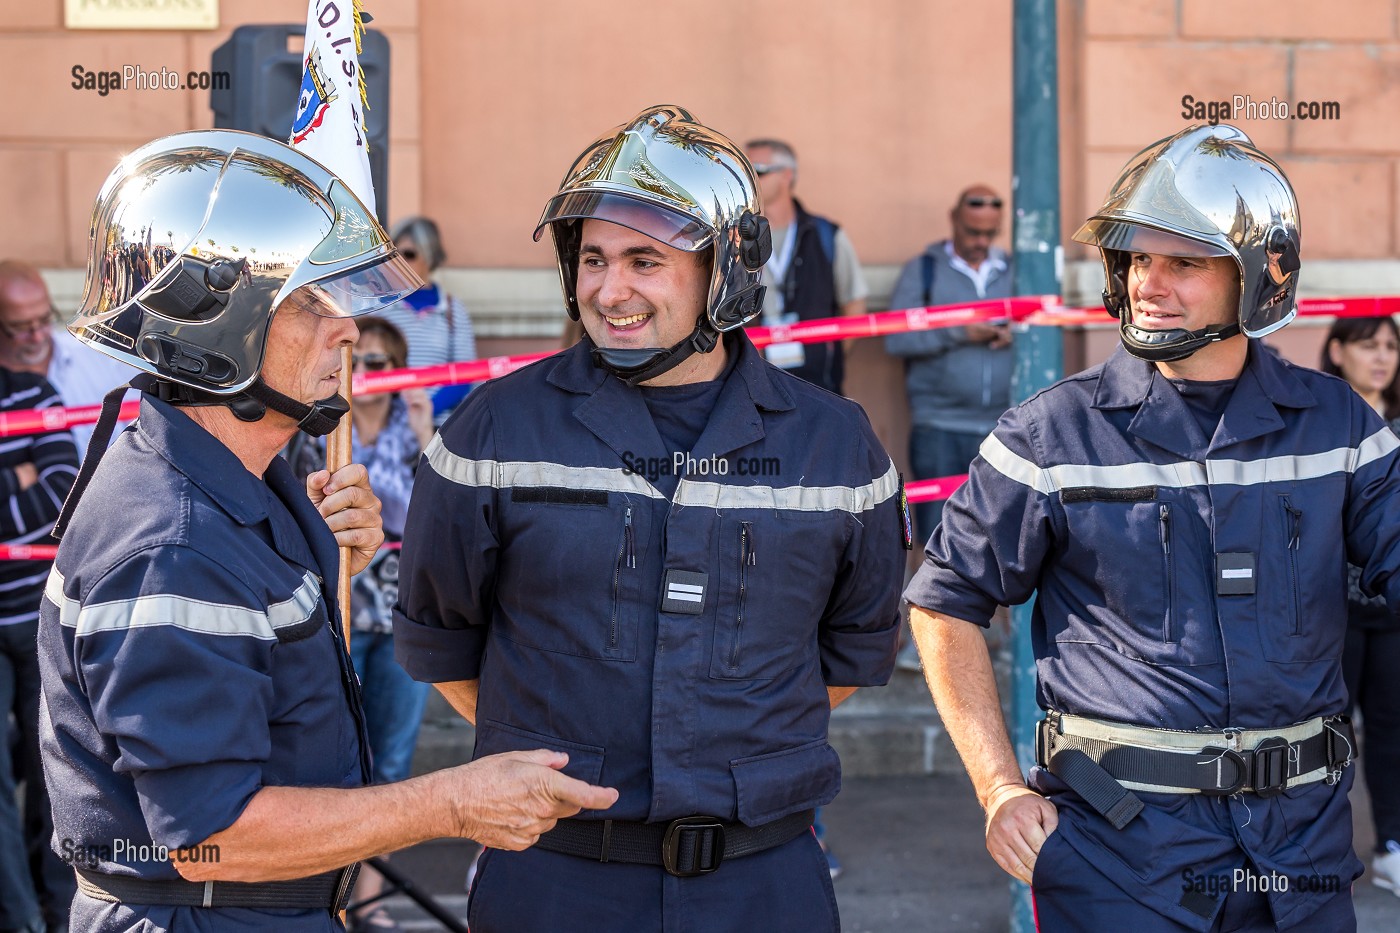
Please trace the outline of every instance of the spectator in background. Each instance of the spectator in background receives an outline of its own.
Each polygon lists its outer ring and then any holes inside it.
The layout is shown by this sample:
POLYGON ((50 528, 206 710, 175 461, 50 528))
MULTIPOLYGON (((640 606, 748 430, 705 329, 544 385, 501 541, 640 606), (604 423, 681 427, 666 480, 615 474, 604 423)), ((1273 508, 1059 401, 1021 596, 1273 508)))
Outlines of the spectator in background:
MULTIPOLYGON (((399 551, 382 546, 365 570, 353 578, 351 594, 352 636, 349 649, 362 687, 375 783, 392 783, 408 779, 429 685, 414 681, 394 660, 391 609, 397 597, 399 551)), ((390 394, 356 395, 352 405, 352 461, 367 467, 371 487, 380 498, 386 543, 400 542, 418 458, 433 436, 432 404, 422 388, 390 394)), ((357 320, 360 333, 353 355, 355 372, 375 372, 406 367, 409 350, 402 332, 382 318, 368 315, 357 320)), ((299 433, 294 439, 288 456, 299 477, 324 468, 324 441, 299 433)), ((398 929, 380 905, 364 914, 350 917, 350 931, 389 931, 398 929)), ((352 901, 357 902, 377 894, 383 889, 383 878, 367 867, 362 873, 352 901)))
MULTIPOLYGON (((813 319, 865 314, 868 291, 856 253, 844 231, 828 218, 808 213, 794 195, 798 161, 790 144, 774 139, 756 139, 745 145, 757 176, 763 214, 770 222, 773 254, 764 267, 761 280, 767 288, 760 324, 767 326, 813 319)), ((844 374, 844 356, 841 342, 809 344, 790 343, 771 344, 763 351, 768 361, 834 393, 841 394, 844 374)))
MULTIPOLYGON (((1400 764, 1400 662, 1400 626, 1387 608, 1383 596, 1367 596, 1360 587, 1361 568, 1348 564, 1348 627, 1343 654, 1343 671, 1350 700, 1347 714, 1359 706, 1363 719, 1365 753, 1362 757, 1376 835, 1376 850, 1371 879, 1376 884, 1400 896, 1400 785, 1395 781, 1400 764)), ((1400 331, 1392 317, 1338 318, 1331 327, 1322 354, 1321 371, 1341 377, 1388 422, 1392 430, 1400 429, 1400 331)))
MULTIPOLYGON (((38 740, 40 687, 36 644, 39 606, 52 560, 4 560, 0 562, 0 726, 0 835, 0 930, 64 930, 75 887, 74 873, 49 847, 54 828, 40 760, 38 740), (23 825, 17 805, 16 778, 25 781, 23 825), (9 741, 8 717, 13 712, 18 742, 9 741)), ((77 473, 77 453, 68 430, 0 439, 0 488, 6 500, 0 511, 0 541, 9 545, 54 544, 49 532, 77 473)), ((0 368, 0 412, 61 406, 57 392, 41 376, 0 368)))
MULTIPOLYGON (((981 443, 1010 404, 1009 394, 1012 365, 1009 324, 976 323, 963 326, 886 335, 886 352, 905 359, 906 383, 912 422, 910 454, 914 477, 922 479, 965 473, 981 443)), ((900 309, 1010 297, 1012 281, 1007 253, 993 245, 1002 225, 1002 200, 992 189, 978 184, 964 191, 949 214, 953 237, 935 242, 903 267, 891 297, 891 308, 900 309)), ((920 503, 916 507, 916 536, 925 542, 941 519, 943 502, 920 503)))
MULTIPOLYGON (((84 346, 59 322, 45 282, 33 266, 14 260, 2 260, 0 264, 0 365, 16 372, 32 373, 44 377, 60 396, 63 406, 74 407, 100 404, 104 395, 137 373, 133 368, 84 346)), ((71 428, 79 457, 83 457, 92 431, 92 424, 71 428)), ((116 430, 120 431, 126 422, 120 422, 116 430)))
MULTIPOLYGON (((1008 324, 981 323, 888 335, 885 339, 886 352, 905 359, 906 387, 911 415, 910 464, 915 479, 928 479, 965 473, 977 453, 978 447, 1010 403, 1010 381, 1013 361, 1008 324)), ((891 309, 953 304, 1011 296, 1012 280, 1007 254, 993 245, 1002 223, 1002 200, 992 189, 980 184, 963 190, 949 216, 953 237, 935 242, 903 267, 891 297, 891 309)), ((943 500, 914 504, 916 539, 926 542, 942 518, 943 500)), ((901 670, 920 670, 920 662, 912 640, 906 637, 897 660, 901 670)))
MULTIPOLYGON (((400 221, 391 231, 395 246, 427 285, 381 312, 382 316, 402 333, 408 344, 408 366, 415 368, 476 359, 476 348, 471 319, 464 304, 430 279, 430 274, 441 265, 445 257, 437 224, 427 217, 413 216, 400 221)), ((428 390, 435 421, 439 424, 471 388, 470 384, 438 387, 428 390)))

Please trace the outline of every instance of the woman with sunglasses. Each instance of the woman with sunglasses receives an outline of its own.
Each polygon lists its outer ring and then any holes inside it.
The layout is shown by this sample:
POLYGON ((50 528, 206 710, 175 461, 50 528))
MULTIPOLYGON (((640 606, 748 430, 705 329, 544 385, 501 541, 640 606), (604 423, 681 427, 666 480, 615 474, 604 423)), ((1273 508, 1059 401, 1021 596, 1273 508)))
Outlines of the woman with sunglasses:
MULTIPOLYGON (((438 225, 427 217, 413 216, 400 221, 394 228, 391 235, 401 255, 428 285, 379 313, 401 331, 409 346, 408 365, 415 368, 476 359, 476 349, 472 322, 464 304, 431 280, 430 276, 445 259, 438 225)), ((470 389, 470 384, 428 389, 435 419, 439 424, 470 389)))
MULTIPOLYGON (((394 660, 391 611, 398 591, 398 549, 385 546, 351 584, 352 633, 350 651, 361 684, 376 784, 407 780, 429 685, 412 680, 394 660)), ((355 395, 352 404, 352 461, 366 466, 372 488, 381 500, 386 544, 400 541, 419 454, 433 437, 432 406, 424 390, 415 388, 389 394, 355 395)), ((367 316, 357 319, 360 333, 352 356, 355 372, 375 372, 406 367, 409 349, 401 331, 381 317, 367 316)), ((300 475, 322 468, 325 442, 299 433, 287 457, 300 475)), ((350 917, 350 931, 388 933, 398 928, 381 905, 350 917)), ((356 903, 381 892, 384 879, 366 867, 351 899, 356 903)))
MULTIPOLYGON (((1377 844, 1371 877, 1374 883, 1400 896, 1400 785, 1394 778, 1400 767, 1400 641, 1400 628, 1381 597, 1367 597, 1360 589, 1361 569, 1349 564, 1348 628, 1343 657, 1343 670, 1352 707, 1359 707, 1365 729, 1364 753, 1361 758, 1371 802, 1377 844)), ((1337 318, 1326 337, 1320 369, 1346 380, 1396 430, 1400 430, 1400 328, 1391 317, 1337 318)))

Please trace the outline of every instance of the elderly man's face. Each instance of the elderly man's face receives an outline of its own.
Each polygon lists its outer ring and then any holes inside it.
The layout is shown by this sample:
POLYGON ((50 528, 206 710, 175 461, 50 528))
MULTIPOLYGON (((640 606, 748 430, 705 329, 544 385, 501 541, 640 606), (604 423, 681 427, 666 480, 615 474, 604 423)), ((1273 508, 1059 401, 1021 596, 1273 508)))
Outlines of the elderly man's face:
POLYGON ((6 281, 0 291, 0 364, 13 368, 29 368, 45 365, 51 355, 53 314, 50 297, 42 281, 34 281, 25 277, 15 277, 6 281))
POLYGON ((975 268, 988 258, 990 250, 1000 231, 1003 209, 990 205, 991 196, 976 199, 983 202, 980 206, 964 203, 952 211, 951 218, 954 250, 959 257, 975 268))
POLYGON ((582 324, 595 345, 606 348, 668 348, 690 335, 705 309, 709 284, 704 253, 691 253, 677 249, 626 227, 603 220, 587 219, 582 226, 576 290, 582 324))
POLYGON ((276 309, 269 331, 267 349, 261 373, 265 382, 273 389, 306 404, 336 394, 339 389, 342 347, 354 344, 358 336, 358 329, 352 318, 323 316, 311 310, 312 301, 306 290, 297 290, 276 309))
POLYGON ((1221 256, 1187 257, 1137 252, 1130 255, 1127 288, 1132 311, 1132 324, 1147 330, 1164 330, 1176 328, 1191 330, 1232 323, 1238 316, 1239 286, 1238 268, 1232 258, 1221 256))

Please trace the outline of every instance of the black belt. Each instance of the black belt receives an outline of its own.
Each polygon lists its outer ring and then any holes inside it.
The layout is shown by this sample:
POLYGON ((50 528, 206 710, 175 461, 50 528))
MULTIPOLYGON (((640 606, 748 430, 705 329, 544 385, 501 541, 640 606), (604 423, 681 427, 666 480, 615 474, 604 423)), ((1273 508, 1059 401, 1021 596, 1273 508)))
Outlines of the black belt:
POLYGON ((139 905, 179 906, 213 908, 324 909, 334 912, 344 909, 360 867, 358 862, 344 869, 295 880, 266 882, 192 881, 181 879, 146 879, 75 869, 78 889, 87 896, 106 902, 139 905))
POLYGON ((1037 729, 1037 762, 1062 780, 1120 830, 1143 809, 1141 801, 1122 782, 1131 783, 1137 790, 1165 793, 1192 793, 1220 796, 1249 792, 1264 797, 1275 796, 1287 788, 1320 780, 1333 784, 1354 756, 1355 738, 1348 717, 1336 716, 1275 730, 1222 730, 1222 734, 1202 733, 1192 750, 1182 747, 1196 736, 1173 730, 1157 730, 1070 717, 1050 711, 1037 729), (1129 742, 1067 733, 1062 720, 1076 720, 1084 731, 1113 730, 1129 742), (1295 739, 1268 734, 1310 732, 1295 739), (1254 742, 1253 747, 1244 748, 1241 740, 1254 742))
POLYGON ((813 825, 814 810, 805 810, 756 827, 726 822, 707 816, 690 816, 663 823, 561 819, 554 829, 540 837, 537 846, 541 849, 598 861, 662 866, 675 877, 691 877, 714 872, 723 861, 770 849, 794 839, 813 825))

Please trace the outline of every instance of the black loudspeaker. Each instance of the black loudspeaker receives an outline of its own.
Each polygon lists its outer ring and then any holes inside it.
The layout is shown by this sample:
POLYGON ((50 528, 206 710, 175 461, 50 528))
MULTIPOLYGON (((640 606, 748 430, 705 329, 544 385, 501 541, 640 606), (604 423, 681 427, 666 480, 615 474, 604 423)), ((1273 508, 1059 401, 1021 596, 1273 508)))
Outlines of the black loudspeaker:
MULTIPOLYGON (((286 142, 290 135, 298 101, 303 69, 303 53, 288 51, 289 39, 304 37, 305 24, 249 25, 237 27, 227 41, 212 53, 212 70, 229 74, 228 88, 211 90, 210 103, 215 115, 214 128, 245 130, 286 142)), ((365 80, 369 105, 365 118, 371 173, 376 195, 378 219, 387 227, 388 208, 389 98, 390 48, 384 33, 368 29, 364 32, 359 62, 365 80)))

